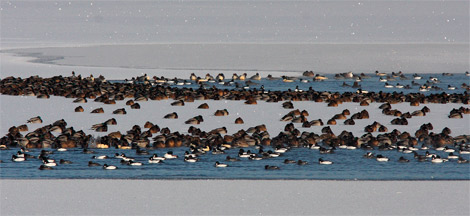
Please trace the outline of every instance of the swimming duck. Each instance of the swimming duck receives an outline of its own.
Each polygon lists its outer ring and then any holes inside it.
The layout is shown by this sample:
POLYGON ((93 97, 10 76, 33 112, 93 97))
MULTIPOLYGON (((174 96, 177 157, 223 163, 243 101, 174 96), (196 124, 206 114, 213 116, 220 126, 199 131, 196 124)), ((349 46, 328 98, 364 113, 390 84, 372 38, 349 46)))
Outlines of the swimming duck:
POLYGON ((195 158, 191 156, 187 157, 185 157, 184 160, 185 162, 189 162, 193 163, 198 161, 200 159, 196 158, 195 158))
POLYGON ((283 163, 288 164, 294 164, 297 162, 294 160, 285 159, 283 163))
POLYGON ((279 170, 280 168, 276 166, 273 166, 265 165, 265 169, 268 170, 279 170))
POLYGON ((69 160, 66 160, 62 159, 58 162, 61 164, 72 164, 73 162, 69 160))
POLYGON ((105 155, 101 155, 97 156, 92 156, 92 159, 100 159, 98 160, 108 159, 109 157, 105 155))
POLYGON ((17 162, 21 162, 26 160, 26 158, 24 157, 19 157, 15 155, 12 155, 12 161, 17 162))
POLYGON ((403 157, 400 157, 398 161, 399 162, 405 163, 410 161, 409 160, 403 157))
POLYGON ((44 160, 43 161, 43 165, 50 167, 56 166, 58 165, 54 162, 49 161, 46 159, 44 160))
POLYGON ((53 168, 45 165, 43 164, 44 165, 39 165, 41 166, 37 169, 42 170, 53 170, 53 168))
POLYGON ((36 116, 38 117, 33 117, 28 120, 27 123, 42 123, 43 121, 40 116, 36 116))
POLYGON ((226 159, 226 161, 233 162, 239 161, 241 160, 237 158, 233 158, 229 156, 227 156, 226 159))
POLYGON ((389 161, 389 158, 386 157, 380 154, 376 156, 376 160, 380 162, 385 162, 389 161))
POLYGON ((261 75, 260 77, 259 73, 257 73, 251 77, 249 78, 252 80, 261 80, 261 75))
POLYGON ((178 158, 178 156, 173 154, 173 152, 172 151, 168 151, 164 156, 164 158, 169 159, 174 159, 178 158))
POLYGON ((113 170, 118 169, 118 167, 111 165, 104 164, 103 167, 103 169, 109 170, 113 170))
POLYGON ((457 159, 460 157, 457 155, 453 155, 455 154, 451 153, 448 155, 448 159, 457 159))
POLYGON ((126 164, 132 166, 142 166, 143 164, 144 163, 133 161, 135 160, 130 160, 129 162, 128 160, 126 164))
POLYGON ((441 158, 437 156, 432 156, 431 162, 434 163, 441 163, 445 161, 441 158))
POLYGON ((306 161, 298 160, 297 163, 297 165, 306 165, 309 163, 306 161))
POLYGON ((461 157, 459 157, 457 163, 469 163, 469 161, 461 157))
POLYGON ((318 162, 319 160, 319 164, 324 165, 330 165, 334 163, 332 161, 324 160, 321 158, 319 158, 318 162))
POLYGON ((222 167, 226 167, 229 165, 221 163, 218 161, 215 162, 215 167, 221 168, 222 167))
POLYGON ((92 167, 93 166, 102 166, 98 163, 94 163, 96 162, 89 161, 88 164, 88 166, 92 167))

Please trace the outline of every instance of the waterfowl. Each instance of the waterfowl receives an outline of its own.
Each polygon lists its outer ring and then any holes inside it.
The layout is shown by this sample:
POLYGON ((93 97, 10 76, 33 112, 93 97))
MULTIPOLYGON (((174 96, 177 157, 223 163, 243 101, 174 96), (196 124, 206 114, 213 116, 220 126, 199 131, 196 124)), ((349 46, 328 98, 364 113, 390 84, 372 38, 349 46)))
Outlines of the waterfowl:
POLYGON ((298 160, 297 163, 297 165, 306 165, 309 163, 306 161, 298 160))
POLYGON ((92 159, 100 159, 98 160, 108 159, 109 157, 105 155, 101 155, 97 156, 92 156, 92 159))
POLYGON ((387 74, 382 72, 376 71, 375 70, 375 75, 378 76, 386 76, 387 74))
POLYGON ((164 158, 169 159, 174 159, 178 158, 178 156, 173 154, 173 152, 172 151, 168 151, 164 156, 164 158))
POLYGON ((239 161, 241 160, 237 158, 233 158, 229 156, 227 156, 226 159, 226 161, 233 162, 239 161))
POLYGON ((280 168, 276 166, 265 165, 265 170, 279 170, 280 168))
POLYGON ((89 161, 88 164, 88 166, 92 167, 93 166, 102 166, 98 163, 94 163, 96 162, 89 161))
POLYGON ((58 162, 61 164, 72 164, 73 162, 69 160, 66 160, 62 159, 58 162))
POLYGON ((283 163, 288 164, 294 164, 297 162, 294 160, 285 159, 283 163))
POLYGON ((451 153, 448 155, 448 159, 457 159, 460 157, 457 155, 453 155, 455 154, 451 153))
POLYGON ((166 119, 178 119, 178 114, 175 112, 167 114, 163 117, 166 119))
POLYGON ((44 159, 43 161, 43 165, 50 167, 57 166, 57 163, 49 161, 50 160, 44 159))
POLYGON ((372 152, 368 152, 362 156, 365 158, 371 159, 376 157, 375 156, 372 152))
POLYGON ((37 169, 42 170, 53 170, 53 168, 49 166, 47 166, 43 164, 44 165, 39 165, 41 166, 37 169))
POLYGON ((78 98, 74 100, 73 103, 87 103, 87 102, 86 98, 78 98))
POLYGON ((409 160, 405 158, 403 156, 399 158, 398 162, 405 163, 409 162, 409 160))
POLYGON ((259 73, 257 73, 251 77, 249 78, 252 80, 261 80, 261 75, 260 77, 259 73))
POLYGON ((215 167, 219 168, 226 167, 229 165, 221 163, 218 161, 215 162, 215 167))
POLYGON ((379 81, 382 82, 386 82, 389 80, 385 79, 387 78, 379 77, 379 81))
POLYGON ((21 162, 26 160, 26 158, 24 157, 19 157, 16 155, 12 155, 12 161, 15 162, 21 162))
POLYGON ((148 161, 150 163, 165 163, 162 161, 166 158, 161 157, 153 158, 155 157, 150 157, 148 161), (164 158, 162 159, 157 159, 159 158, 164 158))
POLYGON ((386 157, 380 154, 376 156, 376 160, 380 162, 385 162, 389 161, 389 158, 386 157))
POLYGON ((200 115, 197 116, 192 118, 191 118, 186 121, 185 120, 185 124, 200 124, 200 122, 203 122, 203 117, 200 115))
POLYGON ((332 161, 324 160, 321 158, 319 158, 318 162, 319 160, 319 164, 324 165, 330 165, 334 163, 332 161))
POLYGON ((284 153, 289 149, 282 147, 279 146, 275 148, 274 152, 279 153, 284 153))
POLYGON ((81 106, 79 106, 75 108, 74 111, 77 112, 84 112, 84 108, 81 106))
POLYGON ((206 103, 202 103, 204 104, 199 105, 198 108, 199 109, 209 109, 209 105, 206 103))
POLYGON ((200 159, 196 158, 195 158, 191 156, 187 157, 186 158, 185 156, 184 161, 187 162, 193 163, 198 161, 200 159))
POLYGON ((228 113, 227 109, 222 109, 224 110, 218 110, 213 114, 216 116, 228 116, 229 115, 229 111, 228 113))
POLYGON ((394 86, 390 84, 389 84, 386 82, 384 86, 386 88, 394 88, 394 86))
POLYGON ((135 160, 130 160, 129 162, 128 160, 126 164, 132 166, 142 166, 143 164, 144 163, 133 161, 135 160))
POLYGON ((244 150, 245 149, 240 149, 238 155, 239 157, 244 158, 248 158, 253 155, 254 156, 256 155, 252 154, 250 150, 249 149, 246 153, 244 150))
POLYGON ((177 100, 179 101, 172 102, 171 105, 172 106, 184 106, 184 101, 182 100, 177 100))
POLYGON ((103 169, 109 170, 113 170, 118 169, 118 167, 111 165, 104 164, 103 167, 103 169))
POLYGON ((43 121, 40 116, 36 116, 38 117, 33 117, 28 120, 27 123, 42 123, 43 121))
POLYGON ((117 109, 113 111, 113 114, 122 114, 123 115, 128 113, 126 112, 125 108, 120 108, 122 109, 117 109))
POLYGON ((235 124, 244 124, 244 122, 242 118, 240 117, 239 117, 235 120, 235 124))
POLYGON ((445 161, 441 158, 437 156, 432 156, 431 162, 434 163, 441 163, 445 161))
POLYGON ((155 160, 164 160, 167 158, 163 157, 159 157, 157 154, 153 154, 151 158, 150 156, 150 159, 155 160))
POLYGON ((97 108, 93 110, 92 109, 91 113, 100 114, 104 113, 104 109, 102 108, 97 108))
POLYGON ((469 163, 469 161, 461 157, 459 157, 457 163, 469 163))

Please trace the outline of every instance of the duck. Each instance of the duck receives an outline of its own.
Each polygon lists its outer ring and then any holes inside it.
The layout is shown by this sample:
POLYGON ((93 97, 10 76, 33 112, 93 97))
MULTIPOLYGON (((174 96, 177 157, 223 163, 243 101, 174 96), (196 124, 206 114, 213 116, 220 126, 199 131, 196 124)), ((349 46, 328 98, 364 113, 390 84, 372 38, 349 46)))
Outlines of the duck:
POLYGON ((457 163, 469 163, 469 161, 461 157, 459 157, 457 163))
POLYGON ((203 122, 203 117, 200 115, 197 116, 192 118, 191 118, 186 121, 185 120, 185 124, 200 124, 200 122, 203 122))
POLYGON ((43 159, 43 165, 50 167, 57 166, 57 163, 48 161, 46 158, 44 161, 43 159))
POLYGON ((191 156, 187 157, 186 158, 185 156, 184 161, 187 162, 193 163, 198 161, 200 159, 196 158, 195 158, 191 156))
POLYGON ((362 156, 365 158, 371 159, 376 157, 375 156, 372 152, 368 152, 362 156))
POLYGON ((88 164, 89 167, 96 166, 102 166, 98 163, 94 163, 96 162, 89 161, 88 164))
POLYGON ((246 153, 244 150, 245 149, 240 149, 238 155, 239 157, 244 158, 248 158, 253 155, 254 156, 249 149, 246 153))
POLYGON ((61 164, 72 164, 73 162, 69 160, 66 160, 62 159, 58 162, 61 164))
POLYGON ((264 158, 259 156, 258 156, 254 154, 251 154, 248 158, 248 159, 253 160, 261 160, 264 158))
POLYGON ((108 159, 109 157, 105 155, 101 155, 97 156, 92 156, 92 159, 100 159, 98 160, 108 159))
POLYGON ((26 160, 26 158, 24 157, 19 157, 16 155, 12 155, 12 161, 15 162, 21 162, 26 160))
POLYGON ((278 147, 275 148, 274 152, 279 153, 284 153, 289 150, 287 148, 278 146, 278 147))
POLYGON ((157 159, 153 157, 150 157, 148 161, 150 163, 164 163, 164 159, 166 158, 161 157, 157 157, 159 158, 163 158, 163 160, 161 159, 157 159))
POLYGON ((375 75, 378 76, 386 76, 387 74, 382 72, 376 71, 375 70, 375 75))
POLYGON ((294 160, 285 159, 283 162, 283 163, 288 164, 294 164, 297 162, 294 160))
POLYGON ((319 164, 324 165, 330 165, 334 163, 332 161, 324 160, 321 158, 319 158, 318 162, 319 160, 319 164))
POLYGON ((386 78, 380 77, 379 80, 381 82, 387 82, 388 80, 386 78))
POLYGON ((405 163, 409 162, 409 160, 405 158, 403 156, 399 158, 398 162, 405 163))
POLYGON ((165 119, 178 119, 178 114, 175 112, 171 113, 170 113, 164 116, 165 119))
POLYGON ((249 78, 252 80, 261 80, 261 75, 260 77, 259 73, 257 73, 251 77, 249 78))
POLYGON ((281 169, 277 166, 275 166, 265 165, 265 170, 278 170, 281 169))
POLYGON ((38 123, 42 123, 43 121, 40 116, 36 116, 38 117, 33 117, 28 120, 27 123, 37 124, 38 123))
POLYGON ((218 161, 215 162, 215 167, 219 168, 228 167, 228 165, 227 164, 221 163, 218 161))
POLYGON ((376 156, 376 160, 380 162, 388 162, 389 160, 390 159, 380 154, 376 156))
POLYGON ((153 154, 150 158, 153 160, 164 160, 167 158, 163 157, 159 157, 157 154, 153 154))
POLYGON ((237 158, 233 158, 229 156, 227 156, 226 159, 226 161, 230 162, 234 162, 239 161, 241 160, 237 158))
POLYGON ((103 167, 103 169, 109 170, 113 170, 118 169, 118 167, 111 165, 104 164, 103 167))
POLYGON ((43 164, 44 165, 39 165, 41 166, 37 169, 42 170, 53 170, 53 168, 49 166, 47 166, 43 164))
POLYGON ((144 163, 133 161, 135 160, 129 160, 131 161, 127 161, 127 165, 134 166, 142 166, 143 164, 144 163))
POLYGON ((178 156, 173 154, 173 152, 172 151, 168 151, 164 156, 164 158, 169 159, 174 159, 178 158, 178 156))
POLYGON ((58 148, 57 151, 60 152, 64 152, 68 150, 65 148, 58 148))
POLYGON ((438 156, 432 156, 431 162, 434 163, 440 163, 444 162, 444 160, 438 156))
POLYGON ((389 84, 386 82, 384 86, 386 88, 393 88, 394 86, 390 84, 389 84))
POLYGON ((415 73, 414 75, 413 73, 413 76, 415 80, 419 80, 423 78, 422 77, 415 73))
POLYGON ((298 160, 297 163, 297 165, 306 165, 309 163, 306 161, 298 160))
POLYGON ((454 155, 452 152, 448 155, 448 159, 457 159, 460 157, 458 155, 454 155))

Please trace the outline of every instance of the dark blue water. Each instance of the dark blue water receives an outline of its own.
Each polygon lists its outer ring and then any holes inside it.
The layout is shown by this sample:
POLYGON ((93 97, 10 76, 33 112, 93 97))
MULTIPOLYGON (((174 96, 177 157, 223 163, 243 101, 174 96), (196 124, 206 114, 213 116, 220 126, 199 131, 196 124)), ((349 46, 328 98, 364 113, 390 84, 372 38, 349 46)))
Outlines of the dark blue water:
MULTIPOLYGON (((59 164, 52 170, 39 170, 42 161, 35 159, 30 159, 24 162, 11 162, 11 155, 16 153, 17 149, 4 150, 0 152, 1 156, 0 173, 1 178, 30 179, 115 179, 292 179, 381 180, 470 180, 470 164, 460 164, 455 160, 437 164, 431 163, 430 161, 420 162, 414 159, 413 154, 405 154, 394 150, 386 151, 373 150, 374 154, 381 154, 390 158, 390 162, 379 162, 374 159, 366 159, 361 156, 367 152, 360 149, 354 150, 338 149, 332 154, 320 154, 318 150, 302 148, 294 148, 278 157, 254 161, 244 158, 237 162, 224 162, 226 156, 237 157, 238 149, 231 149, 220 155, 213 155, 209 152, 199 157, 200 161, 193 163, 184 162, 182 158, 187 147, 170 149, 180 158, 166 161, 162 164, 148 164, 148 155, 136 155, 134 150, 106 149, 94 149, 97 154, 84 154, 81 149, 70 149, 65 152, 55 152, 49 156, 57 161, 61 159, 71 160, 73 164, 66 165, 59 164), (111 157, 116 153, 123 153, 139 162, 143 162, 144 166, 132 166, 121 164, 119 159, 112 158, 103 160, 91 159, 92 155, 107 155, 111 157), (100 167, 88 167, 88 161, 118 166, 118 170, 105 170, 100 167), (296 164, 283 164, 284 159, 308 161, 309 164, 301 166, 296 164), (215 160, 226 163, 230 166, 222 169, 214 167, 215 160), (331 165, 319 165, 317 160, 321 158, 335 162, 331 165), (272 165, 279 166, 281 170, 265 170, 264 165, 272 165), (410 163, 403 163, 397 162, 400 156, 410 159, 410 163)), ((150 150, 150 154, 157 153, 160 157, 169 149, 161 149, 157 150, 150 150)), ((430 152, 436 153, 442 157, 447 158, 448 153, 430 150, 430 152)), ((40 150, 33 150, 29 154, 38 156, 40 150)), ((461 155, 466 159, 470 159, 469 155, 461 155)), ((244 148, 256 152, 255 148, 244 148)), ((424 151, 418 151, 419 154, 424 154, 424 151)))
MULTIPOLYGON (((409 89, 403 88, 385 88, 385 82, 380 82, 379 77, 374 74, 366 74, 371 78, 365 78, 358 83, 361 87, 352 87, 356 79, 336 79, 334 74, 329 74, 325 75, 328 79, 321 81, 313 81, 313 78, 299 77, 293 82, 283 82, 282 79, 273 80, 269 80, 263 77, 260 81, 254 80, 251 81, 256 84, 248 85, 250 89, 259 89, 263 86, 265 90, 278 91, 284 91, 289 89, 293 90, 297 87, 301 90, 307 90, 311 87, 316 91, 324 91, 344 93, 345 92, 355 92, 359 89, 371 92, 380 92, 378 91, 393 93, 391 92, 414 93, 420 92, 425 95, 434 94, 439 94, 443 92, 450 93, 462 93, 466 90, 460 86, 464 83, 470 85, 470 76, 466 76, 464 73, 452 74, 452 76, 445 76, 441 74, 419 74, 423 78, 419 80, 414 79, 412 74, 404 74, 407 79, 403 80, 399 77, 394 78, 394 81, 387 81, 388 84, 395 86, 398 84, 411 87, 409 89), (420 85, 434 86, 428 91, 419 91, 420 85), (438 82, 431 82, 430 77, 437 78, 438 82), (456 90, 448 90, 449 85, 456 87, 456 90), (343 87, 343 83, 348 85, 351 87, 343 87), (300 80, 307 80, 308 82, 303 82, 300 80), (411 82, 417 83, 414 86, 411 82)), ((223 85, 216 82, 206 82, 204 86, 209 87, 215 86, 220 89, 227 89, 242 88, 247 86, 246 82, 237 80, 231 85, 223 85)), ((175 84, 171 84, 171 86, 179 87, 198 88, 200 87, 194 81, 189 85, 179 86, 175 84)), ((124 82, 121 80, 110 80, 110 82, 124 82)), ((231 79, 225 79, 224 82, 229 82, 231 79)), ((190 82, 187 78, 186 82, 190 82)))

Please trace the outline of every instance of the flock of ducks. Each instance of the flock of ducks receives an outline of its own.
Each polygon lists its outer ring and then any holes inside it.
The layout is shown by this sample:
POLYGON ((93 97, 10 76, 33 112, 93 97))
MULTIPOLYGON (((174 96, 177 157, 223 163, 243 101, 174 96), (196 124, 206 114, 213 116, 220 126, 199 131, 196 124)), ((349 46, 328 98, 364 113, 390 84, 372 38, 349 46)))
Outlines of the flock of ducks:
MULTIPOLYGON (((224 127, 207 132, 191 126, 186 133, 173 132, 148 121, 142 128, 136 124, 126 135, 118 131, 96 138, 81 131, 76 131, 62 119, 24 135, 20 132, 28 132, 28 125, 13 126, 0 141, 0 149, 22 147, 10 160, 19 163, 31 157, 27 154, 28 148, 53 148, 59 151, 65 151, 70 148, 83 148, 85 153, 93 153, 89 148, 105 148, 136 149, 136 154, 149 154, 145 149, 179 147, 184 146, 189 147, 183 158, 185 162, 194 163, 199 161, 199 156, 208 152, 212 154, 224 154, 226 149, 241 147, 237 157, 259 160, 280 156, 295 146, 318 150, 320 154, 331 154, 337 149, 396 150, 405 154, 413 153, 418 162, 430 160, 434 164, 456 159, 458 163, 469 163, 466 159, 453 153, 469 154, 470 135, 463 135, 452 137, 450 129, 446 128, 440 133, 431 132, 433 125, 423 124, 414 135, 396 130, 389 132, 385 126, 377 122, 365 127, 363 136, 357 137, 346 131, 338 135, 333 133, 329 127, 324 125, 322 119, 307 120, 309 115, 307 111, 294 110, 294 104, 290 101, 302 101, 327 102, 329 107, 335 107, 344 102, 356 102, 363 106, 367 106, 372 102, 380 102, 383 115, 397 116, 390 124, 406 125, 409 118, 422 116, 431 111, 426 107, 407 114, 392 108, 393 104, 407 102, 412 106, 417 106, 422 103, 455 103, 470 104, 470 98, 466 91, 462 93, 425 95, 418 93, 404 94, 400 93, 348 92, 342 94, 327 92, 317 92, 312 89, 305 91, 267 91, 263 89, 227 89, 207 88, 192 89, 159 85, 153 85, 148 76, 133 78, 131 82, 119 83, 111 83, 101 76, 95 79, 91 76, 86 78, 74 75, 70 77, 59 76, 50 78, 31 77, 25 79, 10 77, 0 80, 1 94, 34 96, 45 100, 51 95, 75 98, 74 103, 85 103, 89 100, 115 105, 117 100, 129 99, 125 104, 132 109, 140 109, 139 101, 174 99, 170 106, 183 106, 187 103, 197 100, 245 100, 245 104, 256 105, 258 100, 275 103, 284 101, 281 107, 292 110, 279 120, 287 123, 285 129, 276 136, 272 137, 267 132, 265 125, 260 125, 229 135, 224 127), (449 153, 448 158, 442 158, 438 155, 419 155, 417 151, 431 148, 449 153), (296 123, 301 123, 303 128, 318 126, 322 127, 322 134, 301 132, 295 127, 296 123), (256 154, 242 148, 258 147, 260 151, 256 154), (272 146, 273 150, 263 152, 263 146, 272 146), (374 136, 372 133, 377 131, 384 133, 374 136), (422 144, 420 150, 415 146, 422 144), (89 146, 93 142, 97 146, 89 146)), ((351 114, 348 109, 326 120, 326 125, 336 125, 338 120, 345 120, 344 125, 354 125, 356 120, 370 118, 366 110, 351 114)), ((40 170, 52 169, 58 163, 49 158, 50 152, 43 150, 37 158, 41 161, 40 170)), ((225 82, 224 74, 219 74, 214 78, 208 74, 204 79, 193 75, 189 79, 198 83, 215 81, 225 82)), ((162 158, 155 154, 148 159, 148 163, 162 163, 168 159, 175 159, 179 157, 168 151, 162 158)), ((358 82, 370 76, 364 74, 358 75, 349 72, 335 75, 335 79, 354 79, 358 82)), ((92 125, 91 129, 100 132, 107 132, 107 125, 117 125, 116 119, 112 118, 104 122, 92 125)), ((470 109, 463 107, 449 111, 448 118, 462 118, 466 114, 470 114, 470 109)), ((122 164, 133 166, 142 166, 143 162, 136 161, 122 154, 113 156, 120 160, 122 164)), ((382 74, 377 71, 376 74, 380 79, 407 78, 403 73, 382 74)), ((262 80, 259 74, 252 76, 233 74, 232 80, 262 80)), ((363 157, 374 158, 381 163, 391 160, 381 154, 375 156, 372 152, 368 152, 363 157)), ((302 76, 312 78, 317 81, 328 78, 306 70, 302 76)), ((202 116, 198 115, 187 120, 185 124, 198 125, 204 121, 202 116)), ((99 164, 90 160, 88 166, 101 166, 105 169, 118 169, 115 165, 99 164)), ((39 116, 28 119, 26 124, 42 124, 43 120, 39 116)), ((284 163, 289 164, 307 165, 306 161, 285 159, 284 163)), ((269 76, 265 79, 281 79, 285 82, 293 82, 296 78, 284 76, 280 78, 269 76)), ((230 116, 227 108, 215 111, 214 116, 230 116)), ((178 114, 175 112, 164 115, 165 119, 178 119, 178 114)), ((118 115, 126 115, 126 108, 117 109, 112 113, 118 115)), ((111 158, 104 155, 94 155, 92 160, 102 160, 111 158)), ((230 165, 215 160, 214 167, 226 167, 230 165)), ((334 164, 319 157, 318 163, 324 165, 334 164)), ((101 108, 96 108, 90 113, 99 114, 105 111, 101 108)), ((280 169, 276 166, 266 165, 264 169, 271 170, 280 169)), ((209 109, 209 104, 203 103, 197 109, 209 109)), ((227 156, 226 161, 232 162, 240 159, 227 156)), ((74 112, 84 112, 83 107, 78 106, 74 112)), ((244 124, 243 119, 237 118, 235 124, 244 124)), ((410 162, 406 158, 400 157, 398 162, 410 162)), ((60 159, 60 165, 72 162, 60 159)), ((432 78, 430 82, 439 83, 438 78, 432 78)), ((412 78, 418 80, 423 78, 416 74, 412 78)), ((153 82, 158 83, 160 79, 154 77, 153 82)))

